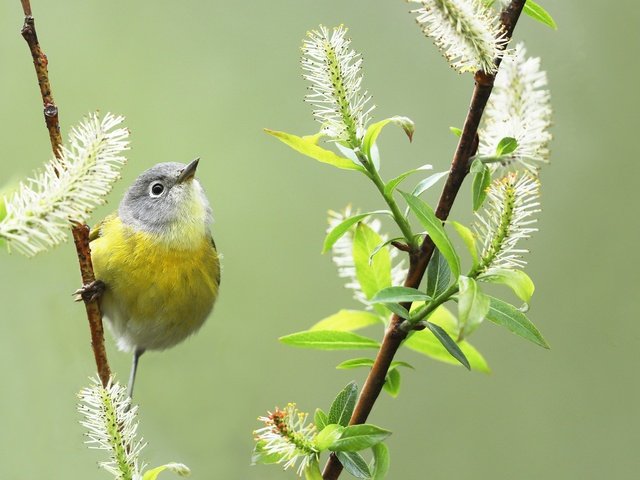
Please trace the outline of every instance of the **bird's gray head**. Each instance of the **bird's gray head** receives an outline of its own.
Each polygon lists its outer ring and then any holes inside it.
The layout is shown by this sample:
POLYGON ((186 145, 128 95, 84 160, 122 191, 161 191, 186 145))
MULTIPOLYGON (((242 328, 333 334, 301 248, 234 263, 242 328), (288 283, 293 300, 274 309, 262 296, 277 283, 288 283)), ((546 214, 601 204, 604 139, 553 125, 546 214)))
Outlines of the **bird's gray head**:
POLYGON ((158 164, 142 173, 127 191, 119 207, 118 214, 123 223, 136 229, 161 235, 165 237, 181 237, 207 233, 212 219, 209 203, 200 184, 194 177, 199 158, 187 165, 174 162, 158 164))

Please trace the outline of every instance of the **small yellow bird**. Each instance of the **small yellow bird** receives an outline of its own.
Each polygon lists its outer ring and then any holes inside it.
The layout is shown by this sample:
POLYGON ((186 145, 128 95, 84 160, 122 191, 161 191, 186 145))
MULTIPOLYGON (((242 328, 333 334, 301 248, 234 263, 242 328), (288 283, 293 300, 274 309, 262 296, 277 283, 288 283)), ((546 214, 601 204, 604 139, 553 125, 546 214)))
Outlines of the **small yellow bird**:
POLYGON ((162 350, 173 346, 198 330, 207 318, 217 297, 220 280, 219 257, 210 230, 212 215, 209 203, 199 182, 194 178, 199 158, 186 165, 179 163, 161 163, 142 173, 128 190, 120 204, 117 212, 105 218, 90 235, 93 264, 97 281, 81 291, 83 295, 97 296, 104 316, 117 341, 119 349, 133 353, 133 361, 129 383, 129 394, 131 398, 139 357, 147 350, 162 350))

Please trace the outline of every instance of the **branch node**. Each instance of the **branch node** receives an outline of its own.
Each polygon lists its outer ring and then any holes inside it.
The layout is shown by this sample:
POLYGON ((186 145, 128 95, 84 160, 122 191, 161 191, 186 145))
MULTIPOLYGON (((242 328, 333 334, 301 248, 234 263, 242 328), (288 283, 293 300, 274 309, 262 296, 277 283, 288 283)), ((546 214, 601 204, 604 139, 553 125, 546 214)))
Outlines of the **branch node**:
POLYGON ((58 110, 56 106, 52 104, 47 104, 44 109, 44 115, 51 118, 57 116, 58 114, 58 110))

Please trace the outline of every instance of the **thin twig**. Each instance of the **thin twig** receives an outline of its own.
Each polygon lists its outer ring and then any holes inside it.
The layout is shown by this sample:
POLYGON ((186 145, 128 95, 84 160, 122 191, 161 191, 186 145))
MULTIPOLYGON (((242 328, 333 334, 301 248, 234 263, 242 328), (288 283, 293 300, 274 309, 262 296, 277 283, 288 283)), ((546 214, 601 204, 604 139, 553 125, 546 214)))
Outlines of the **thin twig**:
MULTIPOLYGON (((453 158, 449 175, 440 197, 436 211, 437 217, 443 221, 447 219, 460 188, 469 170, 469 161, 476 152, 478 144, 478 130, 481 118, 493 87, 495 76, 479 71, 475 74, 475 85, 469 109, 460 139, 453 158)), ((390 366, 397 351, 409 332, 400 328, 403 319, 394 314, 374 363, 368 375, 350 420, 350 425, 365 423, 383 387, 390 366)), ((409 253, 410 265, 404 286, 418 288, 426 271, 427 266, 434 252, 435 245, 427 235, 419 249, 409 253)), ((514 0, 501 12, 501 21, 506 37, 510 40, 526 0, 514 0)), ((343 467, 335 455, 331 454, 323 472, 323 480, 334 480, 338 478, 343 467)), ((498 68, 502 58, 496 58, 494 62, 498 68)), ((404 305, 409 308, 410 304, 404 305)))
MULTIPOLYGON (((48 130, 52 151, 57 158, 61 158, 62 152, 62 139, 59 126, 58 109, 53 99, 47 66, 49 61, 40 47, 31 10, 30 0, 21 0, 22 7, 25 17, 21 33, 28 45, 31 53, 43 102, 45 122, 48 130)), ((105 388, 111 374, 104 343, 104 334, 101 314, 97 300, 88 300, 84 301, 91 334, 91 342, 98 373, 102 383, 105 388)), ((78 258, 83 285, 88 285, 95 280, 92 264, 89 243, 89 228, 85 225, 78 225, 72 228, 72 232, 78 258)))

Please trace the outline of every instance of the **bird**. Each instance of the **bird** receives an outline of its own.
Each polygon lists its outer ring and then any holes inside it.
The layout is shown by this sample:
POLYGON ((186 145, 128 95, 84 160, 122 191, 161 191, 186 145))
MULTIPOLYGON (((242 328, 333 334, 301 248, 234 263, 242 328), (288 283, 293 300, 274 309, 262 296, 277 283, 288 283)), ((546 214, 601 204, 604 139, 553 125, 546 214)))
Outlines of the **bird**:
POLYGON ((220 281, 220 258, 209 228, 213 220, 210 204, 200 183, 194 176, 200 159, 195 159, 187 165, 175 162, 159 163, 140 174, 126 192, 116 212, 108 216, 92 230, 89 237, 94 271, 96 280, 78 291, 82 298, 97 299, 106 324, 115 338, 119 349, 134 354, 128 386, 128 396, 132 399, 139 359, 145 351, 167 349, 179 343, 199 329, 208 317, 218 296, 220 281))

